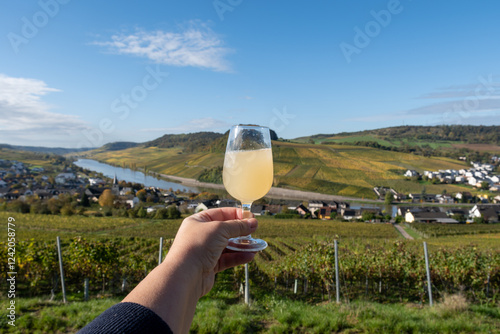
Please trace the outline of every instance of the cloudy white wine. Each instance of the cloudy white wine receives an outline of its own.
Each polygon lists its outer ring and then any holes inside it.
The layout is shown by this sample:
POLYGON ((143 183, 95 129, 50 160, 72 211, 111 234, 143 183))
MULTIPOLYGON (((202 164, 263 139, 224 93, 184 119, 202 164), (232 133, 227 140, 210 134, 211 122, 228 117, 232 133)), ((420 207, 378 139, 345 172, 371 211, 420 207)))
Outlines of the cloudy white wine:
POLYGON ((244 151, 234 151, 226 152, 225 156, 223 172, 223 179, 224 185, 229 194, 240 201, 243 204, 250 203, 264 196, 268 192, 272 185, 273 179, 273 167, 272 150, 270 149, 264 149, 244 151))

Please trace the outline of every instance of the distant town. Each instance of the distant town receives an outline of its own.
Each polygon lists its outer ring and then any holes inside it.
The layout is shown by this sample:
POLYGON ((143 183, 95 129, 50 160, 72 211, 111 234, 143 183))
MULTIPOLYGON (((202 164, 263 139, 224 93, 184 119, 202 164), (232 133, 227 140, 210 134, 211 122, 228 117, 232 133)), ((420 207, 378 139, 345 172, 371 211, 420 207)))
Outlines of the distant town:
MULTIPOLYGON (((74 214, 162 218, 178 218, 183 214, 188 214, 216 207, 237 207, 238 203, 234 199, 222 198, 212 193, 184 193, 178 190, 162 189, 124 182, 115 178, 111 180, 83 170, 75 166, 66 166, 61 173, 48 172, 42 167, 35 167, 23 162, 0 159, 0 210, 7 210, 28 213, 73 215, 74 214)), ((422 175, 414 170, 408 170, 404 175, 409 179, 414 180, 425 179, 433 182, 466 184, 483 190, 484 194, 475 196, 466 191, 454 194, 400 193, 393 189, 381 187, 374 187, 374 193, 388 205, 398 204, 396 214, 377 207, 362 207, 352 208, 350 203, 342 201, 324 201, 304 199, 300 201, 264 199, 257 202, 251 207, 255 216, 267 215, 281 218, 296 217, 316 219, 339 219, 347 221, 453 223, 495 223, 499 221, 500 210, 499 177, 494 174, 494 166, 490 164, 473 163, 469 169, 453 170, 425 171, 422 175), (464 203, 464 208, 436 207, 431 203, 450 204, 464 203)))

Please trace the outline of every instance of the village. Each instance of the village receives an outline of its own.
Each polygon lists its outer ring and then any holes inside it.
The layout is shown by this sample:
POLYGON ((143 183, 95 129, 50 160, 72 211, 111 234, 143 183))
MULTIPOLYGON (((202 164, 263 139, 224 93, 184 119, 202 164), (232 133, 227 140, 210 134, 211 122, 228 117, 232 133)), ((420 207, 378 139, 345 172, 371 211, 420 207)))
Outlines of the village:
MULTIPOLYGON (((97 176, 88 177, 77 167, 65 167, 61 173, 50 173, 41 167, 33 167, 23 162, 0 159, 0 208, 8 206, 22 212, 53 214, 83 214, 92 210, 82 208, 94 206, 97 210, 94 215, 115 215, 159 218, 178 217, 182 214, 189 214, 216 207, 238 207, 237 201, 208 193, 188 193, 128 183, 115 178, 111 180, 97 176), (164 214, 168 208, 179 213, 173 216, 164 214)), ((278 218, 340 219, 346 221, 397 222, 455 223, 478 222, 495 223, 499 221, 500 209, 500 195, 492 196, 489 192, 483 196, 473 196, 470 191, 453 194, 402 194, 390 188, 377 187, 373 190, 380 199, 384 199, 389 206, 379 205, 364 207, 343 201, 264 199, 253 204, 252 211, 255 216, 274 216, 278 218), (436 203, 443 204, 469 203, 468 206, 456 207, 435 206, 436 203), (388 209, 397 203, 397 210, 388 209), (387 203, 387 193, 392 200, 387 203)), ((475 164, 468 170, 450 170, 434 172, 425 172, 423 176, 429 179, 438 179, 442 182, 467 182, 476 185, 486 182, 489 186, 489 190, 493 191, 499 187, 498 176, 493 175, 493 166, 486 164, 475 164)), ((407 170, 406 177, 420 177, 415 171, 407 170)))

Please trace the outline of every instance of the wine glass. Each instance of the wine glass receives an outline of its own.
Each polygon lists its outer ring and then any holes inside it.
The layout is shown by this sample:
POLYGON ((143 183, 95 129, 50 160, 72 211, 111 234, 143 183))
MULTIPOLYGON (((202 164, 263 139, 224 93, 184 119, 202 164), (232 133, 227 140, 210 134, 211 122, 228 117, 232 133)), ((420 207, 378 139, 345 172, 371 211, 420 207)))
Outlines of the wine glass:
MULTIPOLYGON (((271 145, 270 132, 269 128, 260 126, 240 125, 231 126, 225 154, 223 173, 223 182, 226 189, 230 195, 241 202, 242 206, 242 218, 252 218, 251 208, 252 202, 264 196, 270 190, 273 180, 273 163, 271 145)), ((249 252, 254 252, 262 250, 267 247, 267 242, 260 239, 254 239, 250 235, 242 237, 234 238, 230 239, 227 248, 231 250, 249 252)))

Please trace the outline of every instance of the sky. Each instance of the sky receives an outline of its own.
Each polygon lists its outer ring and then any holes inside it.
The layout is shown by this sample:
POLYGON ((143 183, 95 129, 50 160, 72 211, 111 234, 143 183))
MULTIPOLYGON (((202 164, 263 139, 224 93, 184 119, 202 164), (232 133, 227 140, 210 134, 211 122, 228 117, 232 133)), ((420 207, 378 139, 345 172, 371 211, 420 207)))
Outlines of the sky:
POLYGON ((385 0, 381 1, 316 0, 308 1, 191 0, 131 1, 24 0, 1 2, 0 10, 0 144, 77 148, 94 147, 117 141, 145 142, 163 135, 204 131, 226 132, 232 124, 257 124, 270 127, 282 138, 289 139, 321 133, 330 134, 405 125, 434 125, 451 124, 500 125, 500 2, 494 0, 480 1, 385 0))

